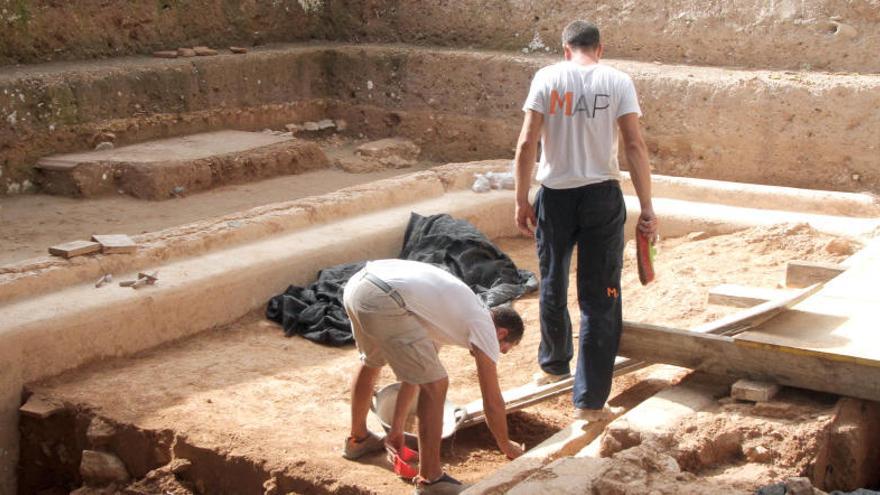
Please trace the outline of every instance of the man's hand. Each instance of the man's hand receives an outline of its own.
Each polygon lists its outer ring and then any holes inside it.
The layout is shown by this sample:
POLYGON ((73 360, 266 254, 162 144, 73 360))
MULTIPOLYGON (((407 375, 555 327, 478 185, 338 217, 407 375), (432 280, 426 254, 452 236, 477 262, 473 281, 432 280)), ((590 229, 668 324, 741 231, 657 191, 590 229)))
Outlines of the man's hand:
POLYGON ((642 210, 638 220, 638 224, 637 227, 639 231, 645 235, 653 242, 655 242, 657 237, 658 221, 655 213, 652 208, 647 208, 642 210))
POLYGON ((513 460, 521 456, 524 452, 524 446, 515 442, 508 440, 507 444, 503 449, 502 447, 502 452, 506 455, 509 460, 513 460))
POLYGON ((527 201, 517 201, 515 211, 515 220, 518 228, 525 236, 534 237, 534 228, 538 222, 536 216, 533 206, 527 201))
POLYGON ((506 411, 506 406, 503 398, 498 380, 496 363, 477 347, 473 347, 474 355, 477 367, 477 371, 484 407, 484 412, 486 419, 486 423, 493 435, 499 448, 508 458, 513 459, 521 455, 524 448, 510 441, 508 434, 506 411))
POLYGON ((544 115, 531 109, 525 112, 523 124, 517 144, 514 169, 516 206, 515 221, 519 230, 528 237, 534 237, 534 228, 537 223, 535 212, 528 199, 529 192, 533 177, 532 173, 537 157, 537 147, 541 137, 544 115))

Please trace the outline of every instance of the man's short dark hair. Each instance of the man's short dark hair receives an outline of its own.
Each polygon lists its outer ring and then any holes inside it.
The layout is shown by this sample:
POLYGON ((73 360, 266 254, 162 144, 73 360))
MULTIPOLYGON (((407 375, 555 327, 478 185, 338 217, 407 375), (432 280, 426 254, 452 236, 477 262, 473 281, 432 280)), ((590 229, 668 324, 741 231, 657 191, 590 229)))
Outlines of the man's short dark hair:
POLYGON ((590 22, 581 20, 577 20, 568 24, 564 29, 562 33, 562 40, 563 46, 567 45, 573 48, 595 49, 599 46, 600 40, 600 35, 598 27, 594 24, 590 22))
POLYGON ((494 324, 497 328, 504 328, 508 330, 508 334, 504 341, 511 343, 518 343, 522 338, 524 331, 524 324, 519 314, 511 306, 498 306, 491 309, 491 313, 494 324))

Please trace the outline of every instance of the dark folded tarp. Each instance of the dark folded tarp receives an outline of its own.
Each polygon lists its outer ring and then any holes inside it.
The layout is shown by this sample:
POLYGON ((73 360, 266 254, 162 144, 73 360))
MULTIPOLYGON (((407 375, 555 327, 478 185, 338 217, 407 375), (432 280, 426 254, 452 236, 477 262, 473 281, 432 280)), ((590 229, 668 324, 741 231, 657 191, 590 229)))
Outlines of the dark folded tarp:
MULTIPOLYGON (((466 283, 490 307, 501 305, 537 288, 537 279, 533 273, 518 269, 510 258, 496 247, 490 240, 467 221, 454 219, 445 214, 426 217, 413 213, 406 231, 403 246, 399 258, 430 263, 443 267, 466 283)), ((267 318, 281 324, 287 336, 300 335, 315 342, 338 346, 353 343, 350 323, 342 305, 343 287, 350 277, 364 266, 365 261, 334 266, 320 271, 315 282, 307 287, 290 286, 285 293, 275 296, 269 301, 266 312, 267 318)))

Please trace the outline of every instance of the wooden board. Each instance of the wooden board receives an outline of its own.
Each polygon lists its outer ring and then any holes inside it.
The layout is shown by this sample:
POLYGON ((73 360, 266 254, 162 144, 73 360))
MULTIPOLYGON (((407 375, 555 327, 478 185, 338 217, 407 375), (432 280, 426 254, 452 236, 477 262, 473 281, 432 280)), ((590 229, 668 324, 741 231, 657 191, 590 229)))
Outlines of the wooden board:
MULTIPOLYGON (((691 332, 731 335, 741 332, 768 320, 816 293, 822 286, 818 284, 802 290, 795 291, 783 298, 765 303, 696 328, 691 332)), ((554 383, 544 385, 528 384, 503 392, 507 412, 515 411, 570 391, 573 387, 574 379, 571 377, 554 383)), ((614 377, 636 371, 648 366, 657 360, 641 360, 618 356, 615 361, 614 377)), ((465 405, 466 416, 459 427, 464 428, 485 421, 482 399, 478 399, 465 405)), ((623 341, 627 338, 627 328, 637 324, 624 321, 623 341)))
POLYGON ((713 335, 643 324, 630 323, 625 328, 620 350, 620 354, 636 359, 647 359, 711 373, 771 382, 818 391, 850 396, 875 401, 880 400, 880 360, 872 360, 801 348, 755 341, 734 337, 713 335))
POLYGON ((708 297, 708 303, 712 304, 736 307, 750 307, 773 300, 778 300, 786 297, 792 294, 792 290, 750 287, 734 284, 722 284, 710 289, 708 297))
POLYGON ((100 244, 96 242, 78 240, 50 247, 48 250, 50 254, 67 258, 98 252, 101 248, 100 244))
POLYGON ((845 271, 845 268, 837 264, 795 260, 788 263, 786 269, 786 286, 794 288, 806 287, 813 284, 827 282, 845 271))
MULTIPOLYGON (((554 383, 542 385, 530 383, 501 392, 506 405, 506 411, 509 413, 548 399, 570 390, 573 386, 573 378, 567 378, 554 383)), ((459 428, 465 428, 485 421, 484 407, 482 399, 477 399, 465 405, 466 416, 459 428)))
POLYGON ((128 236, 123 234, 110 234, 108 235, 93 235, 92 240, 100 243, 101 247, 102 253, 107 254, 130 253, 135 252, 137 248, 137 244, 128 236))

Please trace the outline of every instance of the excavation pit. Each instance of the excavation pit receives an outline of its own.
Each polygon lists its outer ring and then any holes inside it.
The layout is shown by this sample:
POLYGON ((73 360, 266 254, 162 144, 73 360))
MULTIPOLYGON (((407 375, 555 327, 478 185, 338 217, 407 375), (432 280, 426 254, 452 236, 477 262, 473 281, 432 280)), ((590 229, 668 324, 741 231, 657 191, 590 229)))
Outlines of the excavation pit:
MULTIPOLYGON (((345 461, 339 456, 348 425, 349 380, 358 362, 354 348, 326 348, 295 337, 285 339, 280 328, 259 316, 266 298, 252 297, 251 313, 211 329, 189 322, 175 334, 184 338, 126 357, 108 359, 50 379, 30 382, 26 392, 60 405, 62 410, 46 418, 22 417, 20 492, 27 493, 55 486, 70 490, 82 484, 79 468, 82 450, 105 450, 117 454, 139 487, 160 479, 197 493, 408 493, 412 488, 395 477, 381 454, 360 462, 345 461), (88 429, 104 423, 113 432, 98 439, 88 429)), ((785 265, 790 259, 842 262, 848 253, 828 247, 847 243, 856 251, 860 243, 804 224, 728 226, 692 217, 669 215, 668 236, 660 245, 657 283, 646 288, 639 285, 631 240, 625 249, 624 285, 625 319, 688 328, 733 313, 738 309, 706 304, 707 290, 722 282, 774 288, 784 280, 785 265)), ((281 263, 270 269, 282 272, 299 265, 296 275, 262 281, 267 285, 305 282, 320 267, 355 258, 393 256, 409 209, 428 214, 437 209, 452 209, 487 232, 521 268, 537 270, 533 242, 513 236, 511 193, 498 191, 481 196, 466 190, 474 166, 445 168, 448 189, 430 208, 419 202, 383 212, 388 224, 374 224, 362 218, 315 228, 335 232, 360 223, 369 225, 360 241, 350 235, 345 242, 359 242, 353 253, 338 249, 319 257, 303 249, 301 265, 281 263)), ((467 482, 479 481, 509 462, 496 449, 486 426, 480 425, 461 431, 443 445, 443 457, 451 473, 467 482)), ((534 447, 571 423, 568 394, 510 415, 512 438, 534 447)), ((530 381, 538 342, 536 294, 519 299, 514 305, 524 316, 528 332, 521 345, 500 360, 501 385, 505 390, 530 381)), ((616 378, 612 401, 631 408, 681 379, 687 372, 676 368, 658 366, 616 378)), ((440 354, 451 376, 449 399, 462 405, 480 396, 473 361, 466 351, 448 348, 440 354)), ((180 287, 175 279, 182 269, 169 268, 165 286, 142 293, 158 308, 164 304, 159 291, 180 287)), ((231 273, 258 280, 261 271, 231 273)), ((387 368, 380 379, 383 384, 395 380, 387 368)), ((376 191, 390 191, 388 182, 371 187, 376 191)), ((401 178, 393 187, 412 182, 413 178, 401 178)), ((273 253, 268 247, 254 247, 258 252, 273 253)), ((569 307, 577 308, 573 290, 569 307)), ((321 237, 305 235, 301 243, 321 237)), ((186 290, 198 290, 208 279, 186 290)))
MULTIPOLYGON (((0 310, 0 493, 66 493, 82 480, 114 480, 130 494, 408 492, 379 457, 355 464, 338 458, 347 415, 347 389, 354 353, 285 339, 259 315, 267 300, 290 284, 307 285, 321 267, 397 254, 411 211, 468 218, 527 268, 535 269, 533 245, 514 236, 511 192, 470 193, 475 173, 507 171, 522 120, 522 102, 537 69, 560 60, 559 30, 575 17, 594 21, 603 32, 603 63, 630 74, 638 93, 662 240, 657 283, 644 290, 637 282, 628 245, 624 300, 628 320, 686 328, 758 308, 817 280, 837 277, 789 310, 736 337, 698 338, 632 323, 622 343, 645 360, 652 355, 702 372, 658 365, 617 377, 612 402, 629 410, 609 427, 570 422, 567 394, 511 414, 511 434, 534 449, 512 464, 499 456, 484 424, 464 429, 442 447, 453 474, 482 483, 470 493, 744 493, 791 475, 805 475, 820 489, 877 487, 880 360, 876 335, 876 274, 880 268, 878 143, 880 124, 880 16, 876 1, 645 2, 373 1, 171 2, 17 1, 0 10, 0 310), (210 156, 171 160, 173 154, 151 148, 153 164, 98 159, 88 166, 54 167, 44 158, 114 146, 114 151, 216 132, 249 133, 284 142, 229 152, 224 140, 209 143, 210 156), (140 245, 134 254, 46 257, 46 247, 111 233, 128 234, 140 245), (732 376, 792 385, 764 405, 731 402, 727 391, 732 376), (134 290, 94 281, 133 279, 141 271, 160 272, 158 284, 134 290), (405 155, 390 159, 383 153, 395 145, 405 155), (446 162, 501 160, 430 168, 446 162)), ((516 303, 530 319, 531 340, 507 357, 505 389, 525 382, 535 368, 536 302, 533 294, 516 303)), ((468 355, 444 355, 456 369, 451 399, 465 402, 477 396, 468 355)), ((623 177, 630 220, 639 212, 630 182, 623 177)), ((108 495, 118 490, 84 488, 74 495, 108 495)))

